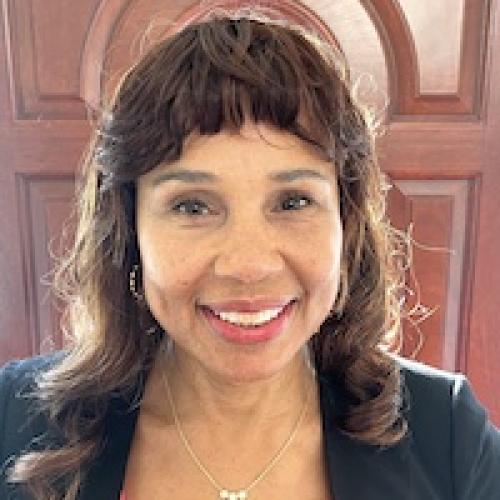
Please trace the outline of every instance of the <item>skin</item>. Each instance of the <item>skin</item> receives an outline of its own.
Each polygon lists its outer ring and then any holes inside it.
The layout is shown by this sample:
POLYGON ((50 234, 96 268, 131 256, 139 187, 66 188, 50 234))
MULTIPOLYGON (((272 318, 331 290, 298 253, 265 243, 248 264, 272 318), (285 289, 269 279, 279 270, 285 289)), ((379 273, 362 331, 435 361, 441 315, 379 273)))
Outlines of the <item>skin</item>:
MULTIPOLYGON (((158 357, 147 384, 127 474, 143 478, 148 456, 164 452, 154 448, 158 436, 163 432, 163 444, 170 439, 172 448, 179 446, 177 457, 184 455, 186 468, 205 485, 206 481, 182 448, 176 435, 159 371, 166 370, 179 417, 185 432, 200 457, 210 457, 210 468, 215 477, 248 484, 273 456, 288 437, 304 404, 305 394, 309 391, 309 410, 296 440, 283 460, 290 460, 284 478, 291 487, 290 498, 295 498, 289 470, 305 473, 304 455, 320 470, 321 456, 320 419, 316 384, 305 362, 304 347, 330 311, 338 292, 342 237, 336 178, 331 164, 319 150, 287 132, 247 120, 239 132, 224 131, 212 136, 192 135, 186 140, 181 158, 167 165, 161 165, 139 178, 137 188, 137 226, 146 301, 151 311, 173 341, 174 349, 170 358, 158 357), (196 304, 259 296, 283 297, 289 295, 299 298, 289 325, 281 335, 271 341, 250 345, 234 344, 215 334, 197 308, 196 304), (187 169, 203 170, 219 176, 217 183, 187 184, 179 181, 155 182, 162 173, 187 169), (272 172, 306 167, 323 174, 327 181, 303 178, 283 183, 276 183, 265 178, 272 172), (196 198, 199 205, 188 204, 183 207, 190 215, 172 210, 178 202, 196 198), (222 451, 215 458, 213 449, 222 451), (312 198, 310 205, 302 196, 312 198)), ((177 475, 182 467, 177 459, 177 475)), ((311 498, 319 492, 312 489, 311 498)))

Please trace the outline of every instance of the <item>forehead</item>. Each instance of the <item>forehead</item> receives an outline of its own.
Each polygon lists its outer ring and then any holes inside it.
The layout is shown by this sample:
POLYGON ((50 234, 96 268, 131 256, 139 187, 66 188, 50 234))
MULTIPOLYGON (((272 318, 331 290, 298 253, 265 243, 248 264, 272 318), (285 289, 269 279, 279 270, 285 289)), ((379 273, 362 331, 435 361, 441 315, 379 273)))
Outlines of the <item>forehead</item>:
POLYGON ((245 122, 244 126, 236 131, 223 130, 217 134, 209 135, 191 134, 186 138, 180 158, 174 161, 160 165, 144 176, 153 183, 157 180, 178 180, 197 183, 214 183, 221 177, 227 178, 232 177, 243 179, 260 177, 283 182, 303 178, 314 178, 335 181, 335 175, 333 165, 322 150, 291 133, 263 123, 245 122))

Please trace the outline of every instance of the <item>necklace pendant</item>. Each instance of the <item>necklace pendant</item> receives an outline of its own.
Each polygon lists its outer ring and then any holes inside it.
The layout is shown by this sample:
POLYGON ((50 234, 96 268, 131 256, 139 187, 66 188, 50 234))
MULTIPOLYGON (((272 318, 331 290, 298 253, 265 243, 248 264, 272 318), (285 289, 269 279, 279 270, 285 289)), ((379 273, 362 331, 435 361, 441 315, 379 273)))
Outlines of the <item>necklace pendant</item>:
POLYGON ((245 490, 236 491, 222 490, 219 493, 219 497, 220 499, 231 500, 245 500, 248 498, 247 493, 245 490))

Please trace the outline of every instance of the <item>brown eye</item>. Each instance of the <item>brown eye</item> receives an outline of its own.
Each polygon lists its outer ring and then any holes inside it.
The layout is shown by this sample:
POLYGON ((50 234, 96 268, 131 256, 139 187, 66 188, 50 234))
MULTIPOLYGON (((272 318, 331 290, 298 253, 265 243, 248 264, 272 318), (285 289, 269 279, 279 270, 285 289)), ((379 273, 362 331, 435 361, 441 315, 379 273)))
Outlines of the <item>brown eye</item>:
MULTIPOLYGON (((288 211, 288 207, 293 207, 295 206, 299 208, 304 208, 313 204, 314 202, 312 198, 304 194, 300 193, 287 193, 287 197, 282 200, 282 206, 287 207, 286 211, 288 211), (302 203, 302 200, 306 200, 306 203, 302 203), (298 199, 301 201, 297 204, 298 199)), ((297 210, 292 208, 293 211, 297 210)))
POLYGON ((197 199, 184 199, 175 204, 172 208, 172 210, 179 213, 179 215, 186 215, 190 216, 205 215, 201 213, 204 210, 200 207, 206 207, 207 205, 203 202, 197 199))
MULTIPOLYGON (((196 217, 210 214, 206 203, 196 198, 180 199, 172 208, 173 212, 177 212, 177 215, 182 215, 190 217, 196 217)), ((309 196, 299 192, 287 192, 281 200, 281 207, 286 211, 296 211, 307 207, 314 204, 314 200, 309 196)))

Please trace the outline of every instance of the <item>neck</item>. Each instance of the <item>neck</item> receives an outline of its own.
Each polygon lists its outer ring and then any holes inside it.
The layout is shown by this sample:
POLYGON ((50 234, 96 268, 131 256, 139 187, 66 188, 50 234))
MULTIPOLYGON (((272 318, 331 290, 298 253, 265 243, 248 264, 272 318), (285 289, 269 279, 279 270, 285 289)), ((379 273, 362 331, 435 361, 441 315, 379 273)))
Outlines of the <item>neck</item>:
POLYGON ((226 434, 232 428, 236 434, 243 429, 260 429, 287 421, 295 419, 303 407, 308 392, 314 392, 315 383, 312 372, 305 360, 304 354, 300 353, 280 372, 266 379, 248 382, 237 382, 229 381, 210 372, 175 348, 166 356, 160 352, 152 372, 156 372, 156 403, 163 406, 162 412, 170 421, 172 416, 163 378, 166 375, 179 419, 185 425, 203 423, 204 427, 224 428, 226 434))

